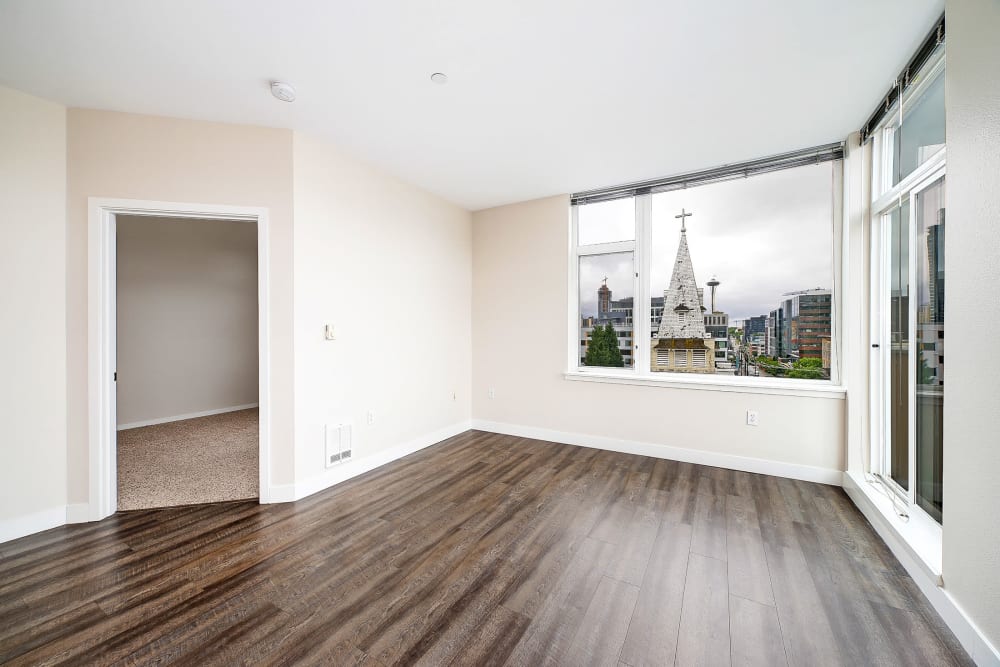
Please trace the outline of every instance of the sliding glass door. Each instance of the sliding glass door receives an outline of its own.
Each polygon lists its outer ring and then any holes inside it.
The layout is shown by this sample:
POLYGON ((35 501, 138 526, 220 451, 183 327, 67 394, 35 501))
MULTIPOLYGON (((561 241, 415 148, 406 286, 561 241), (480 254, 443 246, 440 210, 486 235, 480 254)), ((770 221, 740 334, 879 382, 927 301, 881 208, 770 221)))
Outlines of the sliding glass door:
POLYGON ((880 431, 873 439, 877 444, 872 468, 907 507, 918 507, 940 524, 942 513, 942 460, 943 444, 945 268, 944 254, 945 232, 945 178, 943 162, 876 216, 874 244, 878 269, 874 299, 876 329, 873 359, 880 375, 880 431))
POLYGON ((944 86, 945 65, 943 48, 940 44, 917 74, 906 73, 908 86, 871 134, 872 308, 872 439, 870 471, 894 497, 898 513, 925 523, 939 532, 942 519, 942 483, 945 305, 945 218, 946 156, 944 86))

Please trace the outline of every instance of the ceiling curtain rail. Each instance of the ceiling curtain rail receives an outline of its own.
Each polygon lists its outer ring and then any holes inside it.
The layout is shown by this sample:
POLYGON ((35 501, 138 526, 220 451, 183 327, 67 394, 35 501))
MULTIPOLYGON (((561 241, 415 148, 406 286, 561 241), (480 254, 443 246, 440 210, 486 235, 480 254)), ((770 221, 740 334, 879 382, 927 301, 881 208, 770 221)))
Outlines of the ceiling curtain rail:
POLYGON ((780 170, 843 159, 844 153, 843 143, 834 143, 825 145, 781 154, 658 179, 580 192, 571 195, 571 204, 580 205, 596 203, 646 194, 678 190, 721 181, 737 179, 780 170))
POLYGON ((915 80, 917 74, 934 53, 945 41, 945 15, 942 14, 904 69, 898 74, 891 87, 875 110, 870 116, 860 131, 862 144, 868 139, 901 97, 903 93, 915 80))

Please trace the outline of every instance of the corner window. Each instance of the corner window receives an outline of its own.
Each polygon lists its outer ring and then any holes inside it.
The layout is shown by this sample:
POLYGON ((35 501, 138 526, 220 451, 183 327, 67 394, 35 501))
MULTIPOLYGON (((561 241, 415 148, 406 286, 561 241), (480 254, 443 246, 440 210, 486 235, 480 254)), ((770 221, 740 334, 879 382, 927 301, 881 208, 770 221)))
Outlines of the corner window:
POLYGON ((573 270, 571 368, 586 372, 608 369, 650 378, 706 376, 740 378, 741 383, 766 378, 792 383, 835 380, 834 276, 835 174, 840 167, 839 154, 825 153, 823 159, 805 159, 755 172, 748 168, 734 177, 713 177, 698 181, 619 188, 605 193, 574 195, 571 259, 573 270))
POLYGON ((871 132, 873 191, 871 229, 872 303, 872 472, 902 502, 908 517, 941 523, 943 514, 943 436, 945 302, 946 156, 944 126, 944 48, 940 44, 902 95, 901 103, 871 132))

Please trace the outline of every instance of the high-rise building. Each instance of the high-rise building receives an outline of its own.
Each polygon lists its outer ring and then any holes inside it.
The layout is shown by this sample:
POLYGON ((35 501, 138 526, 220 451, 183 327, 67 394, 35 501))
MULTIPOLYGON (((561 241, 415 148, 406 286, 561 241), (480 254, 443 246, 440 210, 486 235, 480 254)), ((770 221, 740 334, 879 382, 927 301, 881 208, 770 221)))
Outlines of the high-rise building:
POLYGON ((769 313, 766 319, 764 352, 767 356, 778 358, 782 356, 782 333, 784 326, 784 309, 780 307, 769 313))
POLYGON ((823 359, 823 338, 830 338, 832 330, 831 305, 831 291, 827 289, 817 288, 786 294, 790 297, 782 304, 783 316, 788 317, 787 326, 783 328, 781 357, 795 360, 803 358, 823 359))
POLYGON ((765 334, 767 317, 763 315, 747 318, 744 323, 744 329, 745 335, 750 336, 756 334, 765 334))
POLYGON ((937 216, 937 224, 930 226, 927 231, 927 252, 929 267, 929 321, 935 323, 944 323, 944 300, 945 288, 944 284, 945 262, 944 254, 945 232, 944 220, 945 216, 945 209, 939 209, 937 216))
POLYGON ((607 278, 605 278, 597 293, 598 295, 598 319, 603 319, 611 310, 611 301, 612 293, 610 289, 607 285, 607 278))
POLYGON ((945 271, 944 254, 945 232, 945 209, 940 209, 937 214, 937 223, 927 228, 928 288, 928 303, 918 306, 917 330, 918 356, 918 382, 921 386, 922 400, 930 400, 927 387, 942 386, 944 373, 944 329, 945 271))
POLYGON ((754 355, 766 354, 766 343, 767 317, 763 315, 747 318, 744 322, 744 334, 743 338, 746 346, 750 353, 754 355))

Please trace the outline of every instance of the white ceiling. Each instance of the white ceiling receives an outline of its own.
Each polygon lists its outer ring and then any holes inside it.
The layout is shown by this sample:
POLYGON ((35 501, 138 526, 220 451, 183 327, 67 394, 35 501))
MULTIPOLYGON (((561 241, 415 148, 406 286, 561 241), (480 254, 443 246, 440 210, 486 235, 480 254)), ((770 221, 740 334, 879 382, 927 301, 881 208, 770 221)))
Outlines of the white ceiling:
POLYGON ((493 0, 101 0, 0 0, 0 83, 73 106, 293 128, 321 134, 369 162, 471 209, 671 174, 840 140, 862 123, 943 9, 943 0, 774 0, 770 2, 653 0, 493 0), (290 105, 271 98, 267 83, 274 77, 295 84, 299 100, 290 105), (446 86, 431 83, 428 75, 441 70, 451 78, 446 86))

